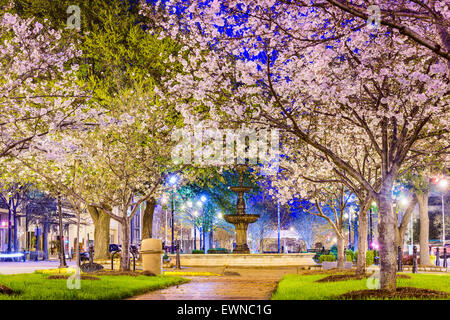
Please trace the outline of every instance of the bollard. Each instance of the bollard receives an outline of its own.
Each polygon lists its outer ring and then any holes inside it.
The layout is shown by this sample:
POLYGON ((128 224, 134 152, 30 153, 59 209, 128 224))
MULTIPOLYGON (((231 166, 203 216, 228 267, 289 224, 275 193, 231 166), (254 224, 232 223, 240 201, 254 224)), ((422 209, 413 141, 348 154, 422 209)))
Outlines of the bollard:
POLYGON ((415 245, 413 248, 413 260, 412 273, 417 273, 417 248, 415 245))
POLYGON ((398 246, 398 254, 397 258, 398 270, 399 272, 403 271, 402 264, 402 251, 401 246, 398 246))
POLYGON ((444 251, 443 254, 443 260, 444 258, 443 263, 443 267, 447 268, 447 248, 444 248, 443 251, 444 251))
POLYGON ((440 261, 439 256, 439 248, 436 248, 436 266, 439 266, 439 259, 440 261))
POLYGON ((177 240, 176 243, 176 269, 180 269, 180 240, 177 240))
POLYGON ((140 254, 142 254, 142 265, 144 271, 149 271, 155 274, 162 274, 162 260, 164 251, 162 249, 162 244, 161 240, 157 239, 148 238, 142 240, 140 248, 141 249, 140 254))

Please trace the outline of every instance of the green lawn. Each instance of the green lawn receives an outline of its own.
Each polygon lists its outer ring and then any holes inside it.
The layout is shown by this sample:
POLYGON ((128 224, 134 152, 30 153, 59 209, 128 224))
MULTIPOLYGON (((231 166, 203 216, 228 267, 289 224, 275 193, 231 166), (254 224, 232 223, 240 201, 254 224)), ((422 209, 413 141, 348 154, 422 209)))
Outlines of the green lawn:
POLYGON ((0 300, 17 300, 21 299, 28 300, 88 300, 111 299, 121 299, 145 293, 149 291, 164 288, 169 286, 188 282, 189 280, 173 276, 157 276, 153 277, 145 276, 97 276, 101 280, 81 280, 81 289, 67 289, 67 280, 63 279, 50 280, 45 278, 49 275, 33 273, 33 274, 0 275, 0 283, 20 293, 19 295, 8 295, 0 294, 0 300))
MULTIPOLYGON (((314 275, 302 275, 292 274, 290 275, 285 275, 280 282, 276 291, 271 298, 274 300, 326 300, 335 299, 340 295, 350 291, 359 290, 367 290, 367 279, 317 283, 316 280, 323 278, 330 274, 314 275)), ((413 287, 431 289, 441 291, 450 292, 450 275, 446 274, 442 275, 432 274, 408 274, 412 279, 397 279, 398 286, 406 287, 413 287)))

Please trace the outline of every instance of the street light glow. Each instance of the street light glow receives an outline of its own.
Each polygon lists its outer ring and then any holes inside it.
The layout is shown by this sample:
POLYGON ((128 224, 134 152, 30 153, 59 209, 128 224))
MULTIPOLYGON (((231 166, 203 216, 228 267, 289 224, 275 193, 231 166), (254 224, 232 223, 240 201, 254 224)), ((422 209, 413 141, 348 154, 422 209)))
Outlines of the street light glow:
POLYGON ((197 201, 196 205, 199 207, 202 207, 203 204, 202 201, 198 200, 200 201, 197 201))
POLYGON ((193 206, 193 205, 192 201, 188 200, 190 201, 186 201, 188 202, 186 203, 189 208, 192 208, 193 206))
POLYGON ((448 183, 449 182, 445 179, 441 179, 438 184, 439 188, 441 188, 443 190, 447 189, 448 183))
POLYGON ((400 199, 400 204, 404 206, 408 205, 409 203, 409 202, 408 198, 404 197, 400 199))
POLYGON ((199 213, 196 209, 193 213, 194 216, 198 216, 199 214, 199 213))
POLYGON ((221 212, 219 210, 218 214, 218 218, 221 219, 222 219, 223 216, 221 212))
POLYGON ((174 175, 170 177, 169 181, 173 186, 177 181, 177 176, 174 175))
POLYGON ((207 199, 206 196, 202 195, 204 196, 201 196, 201 200, 202 202, 206 202, 207 199))

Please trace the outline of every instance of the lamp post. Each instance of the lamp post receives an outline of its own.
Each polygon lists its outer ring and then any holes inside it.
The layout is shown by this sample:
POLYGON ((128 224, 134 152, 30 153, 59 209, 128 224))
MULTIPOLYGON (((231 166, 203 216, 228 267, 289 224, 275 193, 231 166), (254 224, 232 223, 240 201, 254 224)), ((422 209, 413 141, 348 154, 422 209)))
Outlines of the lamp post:
POLYGON ((202 243, 202 247, 199 249, 201 250, 203 249, 205 255, 206 253, 206 247, 205 242, 206 230, 206 218, 204 208, 204 203, 205 203, 207 199, 206 196, 202 195, 199 201, 197 201, 197 206, 200 208, 202 208, 202 225, 201 229, 203 242, 202 243))
POLYGON ((278 200, 277 205, 277 239, 278 249, 278 253, 280 253, 280 203, 278 200))
POLYGON ((174 205, 175 207, 174 200, 174 193, 172 190, 171 213, 171 252, 172 254, 175 253, 174 238, 174 205))
POLYGON ((176 179, 178 178, 174 175, 170 177, 169 181, 170 183, 173 187, 171 191, 171 216, 171 253, 173 254, 175 253, 174 238, 174 221, 175 201, 175 185, 178 179, 176 179))
POLYGON ((448 185, 448 181, 445 179, 441 179, 438 184, 438 186, 441 190, 442 191, 441 195, 442 215, 442 242, 444 247, 445 247, 446 241, 445 222, 445 207, 444 196, 448 185))
MULTIPOLYGON (((165 208, 165 224, 164 233, 165 233, 164 238, 165 242, 164 240, 164 245, 167 246, 167 225, 168 221, 167 212, 167 208, 165 208)), ((162 204, 166 205, 167 203, 167 198, 164 196, 162 199, 162 204)))
MULTIPOLYGON (((193 224, 194 234, 194 243, 193 247, 195 251, 197 247, 196 246, 196 225, 195 220, 193 224)), ((193 213, 193 214, 196 218, 199 214, 199 213, 196 209, 193 213)))
POLYGON ((348 218, 349 226, 348 224, 349 238, 349 242, 348 247, 350 248, 352 245, 351 230, 352 224, 352 220, 351 222, 353 212, 353 208, 351 208, 350 207, 348 215, 347 213, 344 214, 344 218, 348 218))

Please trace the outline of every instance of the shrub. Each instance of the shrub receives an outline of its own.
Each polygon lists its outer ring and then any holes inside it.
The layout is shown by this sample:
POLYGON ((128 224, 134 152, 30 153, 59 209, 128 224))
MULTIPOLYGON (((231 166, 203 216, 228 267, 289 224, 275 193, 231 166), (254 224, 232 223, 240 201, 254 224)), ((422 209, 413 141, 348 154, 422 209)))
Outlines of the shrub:
MULTIPOLYGON (((374 250, 367 250, 366 253, 366 265, 369 266, 373 264, 374 264, 375 257, 375 253, 374 250)), ((355 252, 354 255, 354 259, 357 260, 358 254, 358 252, 355 252)))
POLYGON ((192 250, 192 254, 204 254, 204 251, 202 250, 192 250))
POLYGON ((319 258, 319 262, 321 263, 325 261, 329 261, 331 262, 336 261, 336 257, 332 254, 328 254, 330 255, 321 255, 319 258))
POLYGON ((212 249, 208 249, 207 252, 209 254, 227 254, 229 253, 227 249, 225 248, 210 248, 212 249))
POLYGON ((347 261, 351 261, 351 262, 355 260, 356 258, 355 259, 355 254, 353 250, 348 250, 346 251, 347 261))
POLYGON ((366 265, 369 266, 374 264, 375 258, 375 253, 377 253, 373 250, 368 250, 366 253, 366 265))
POLYGON ((330 248, 330 254, 334 255, 335 259, 337 259, 338 252, 337 247, 338 246, 334 245, 330 248))

